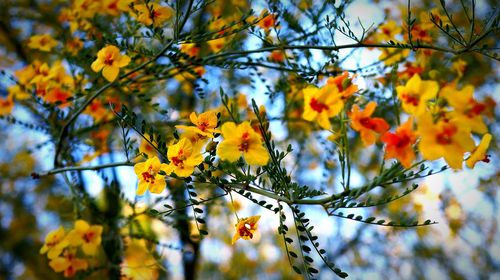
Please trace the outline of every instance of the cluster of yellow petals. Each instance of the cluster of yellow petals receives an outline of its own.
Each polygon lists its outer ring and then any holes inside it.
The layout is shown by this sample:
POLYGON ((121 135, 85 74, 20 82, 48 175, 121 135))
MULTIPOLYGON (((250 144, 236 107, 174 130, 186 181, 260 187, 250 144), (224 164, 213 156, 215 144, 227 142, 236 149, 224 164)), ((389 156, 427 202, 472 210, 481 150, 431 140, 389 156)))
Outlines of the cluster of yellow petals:
POLYGON ((134 169, 139 181, 137 192, 136 191, 137 195, 142 195, 148 190, 153 193, 159 194, 164 190, 166 185, 165 176, 158 173, 161 169, 165 174, 168 168, 166 164, 160 162, 157 156, 152 156, 154 157, 149 158, 144 162, 142 162, 135 164, 134 169))
POLYGON ((408 81, 405 86, 397 86, 396 89, 398 97, 401 101, 403 110, 411 115, 418 116, 426 112, 427 104, 428 101, 436 97, 436 95, 439 89, 438 83, 434 81, 428 81, 422 80, 418 74, 414 74, 408 81))
POLYGON ((56 272, 64 272, 64 277, 72 277, 79 271, 88 269, 88 261, 84 258, 78 257, 77 250, 80 246, 84 254, 84 255, 93 257, 97 254, 99 246, 101 245, 101 237, 103 229, 102 225, 89 225, 85 220, 77 220, 73 229, 66 235, 64 228, 62 226, 57 229, 50 232, 46 236, 44 245, 40 250, 40 254, 46 254, 50 261, 49 266, 56 272))
POLYGON ((49 34, 43 34, 39 35, 35 35, 30 37, 28 41, 28 47, 42 51, 46 52, 50 52, 54 47, 58 45, 58 42, 49 34))
POLYGON ((102 70, 102 73, 105 79, 111 82, 115 80, 118 76, 120 68, 127 66, 131 60, 129 56, 121 54, 119 48, 113 45, 109 45, 101 49, 97 54, 97 59, 91 64, 91 68, 94 72, 98 72, 102 70))
POLYGON ((441 118, 435 123, 432 116, 430 113, 422 114, 417 120, 418 124, 418 132, 421 137, 419 144, 419 149, 425 159, 430 160, 436 160, 442 157, 444 158, 449 166, 455 169, 461 169, 462 167, 464 153, 472 151, 474 147, 474 141, 471 136, 470 129, 453 120, 449 120, 445 118, 441 118))
POLYGON ((200 150, 194 148, 190 140, 186 138, 181 138, 176 144, 169 146, 167 154, 168 160, 171 162, 167 165, 165 170, 167 174, 175 173, 178 177, 188 177, 194 172, 194 168, 198 165, 203 161, 203 157, 200 150))
POLYGON ((148 4, 142 4, 134 5, 134 8, 137 12, 137 21, 138 21, 146 25, 160 26, 167 21, 173 17, 174 11, 170 7, 162 6, 156 3, 150 3, 148 4))
POLYGON ((234 244, 237 240, 241 238, 245 240, 249 240, 253 238, 256 230, 257 230, 257 222, 259 221, 260 217, 258 214, 257 216, 253 216, 241 219, 237 220, 239 221, 235 224, 235 232, 233 236, 232 241, 231 243, 234 244))
POLYGON ((218 120, 216 111, 208 111, 197 115, 194 111, 190 115, 190 121, 196 126, 176 125, 176 129, 182 129, 186 131, 190 131, 198 134, 204 137, 214 138, 214 133, 220 133, 216 128, 218 123, 218 120))
POLYGON ((72 76, 67 73, 61 61, 55 61, 52 66, 36 60, 34 62, 19 70, 15 71, 15 75, 19 83, 8 88, 9 95, 4 101, 0 100, 0 114, 5 113, 9 113, 12 108, 12 100, 23 100, 31 98, 33 92, 45 102, 54 104, 60 107, 64 107, 69 105, 68 99, 73 96, 74 86, 74 80, 72 76))
POLYGON ((248 165, 266 165, 269 160, 269 154, 267 150, 263 145, 261 135, 254 130, 248 121, 247 121, 237 125, 233 122, 228 122, 224 123, 221 129, 223 140, 217 147, 217 154, 221 160, 226 160, 230 162, 236 162, 242 155, 248 165))
POLYGON ((304 98, 304 109, 302 114, 302 118, 309 121, 316 121, 320 127, 327 130, 331 129, 330 118, 337 116, 342 110, 348 98, 358 91, 358 86, 353 83, 352 80, 347 71, 338 76, 328 78, 326 84, 320 88, 313 86, 309 86, 303 89, 302 91, 304 98))

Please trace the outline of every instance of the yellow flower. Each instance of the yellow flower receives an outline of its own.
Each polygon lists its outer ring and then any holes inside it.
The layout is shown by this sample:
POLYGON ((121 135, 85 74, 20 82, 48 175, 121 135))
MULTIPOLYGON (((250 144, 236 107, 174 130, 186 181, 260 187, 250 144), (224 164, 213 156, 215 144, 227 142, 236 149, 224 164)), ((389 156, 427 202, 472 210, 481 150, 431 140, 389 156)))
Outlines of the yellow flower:
POLYGON ((219 132, 215 129, 218 121, 216 111, 208 111, 203 113, 198 116, 194 111, 190 115, 190 121, 197 126, 176 125, 176 128, 194 132, 202 136, 207 137, 214 138, 213 134, 219 132))
POLYGON ((137 21, 138 21, 146 25, 154 25, 155 27, 160 26, 166 21, 172 17, 173 13, 172 9, 168 7, 162 6, 156 3, 151 3, 147 5, 143 4, 133 6, 138 11, 137 21))
POLYGON ((408 113, 413 115, 418 116, 426 112, 426 102, 431 99, 435 97, 438 91, 438 83, 434 81, 426 81, 422 80, 418 74, 415 74, 407 83, 405 86, 397 86, 396 89, 399 98, 402 102, 402 106, 404 110, 408 113))
POLYGON ((130 63, 130 57, 126 55, 121 55, 119 48, 115 46, 110 45, 101 49, 97 54, 97 58, 91 65, 92 71, 97 72, 102 71, 103 76, 110 82, 114 81, 117 77, 119 73, 119 69, 126 66, 130 63))
POLYGON ((329 118, 336 116, 343 108, 344 104, 338 91, 338 87, 334 84, 327 84, 321 88, 310 87, 303 89, 304 99, 304 104, 303 119, 310 121, 315 121, 324 129, 330 129, 331 125, 329 118))
POLYGON ((60 272, 64 271, 64 277, 72 277, 80 270, 85 270, 88 268, 88 264, 86 260, 77 258, 75 250, 66 250, 62 257, 58 257, 54 259, 49 262, 49 266, 56 272, 60 272))
POLYGON ((237 240, 241 238, 245 240, 249 240, 253 238, 254 234, 257 229, 257 223, 260 219, 260 215, 256 215, 258 216, 252 216, 247 218, 239 219, 237 224, 235 224, 235 233, 233 236, 232 240, 232 244, 234 244, 237 240))
POLYGON ((377 138, 377 134, 381 134, 385 132, 390 128, 386 121, 382 118, 373 118, 370 116, 374 113, 377 103, 372 101, 373 102, 368 103, 364 110, 360 111, 359 105, 355 104, 352 109, 348 114, 348 115, 351 120, 351 126, 354 130, 359 132, 363 143, 366 146, 372 145, 376 142, 377 138))
POLYGON ((189 139, 185 138, 181 138, 176 144, 169 146, 167 156, 170 162, 166 168, 167 174, 174 173, 180 177, 187 177, 191 175, 194 171, 194 167, 198 165, 203 161, 203 157, 199 149, 194 149, 193 145, 189 139))
POLYGON ((379 60, 384 62, 385 65, 389 66, 401 61, 409 55, 410 51, 409 49, 400 49, 396 48, 392 49, 388 48, 384 48, 380 50, 382 52, 378 58, 379 60))
POLYGON ((31 37, 30 38, 28 42, 28 47, 42 51, 47 52, 49 52, 59 43, 48 34, 43 34, 41 35, 35 35, 31 37))
POLYGON ((459 90, 456 88, 456 84, 451 84, 442 88, 439 95, 447 100, 447 102, 456 110, 450 113, 450 118, 457 119, 455 120, 463 125, 469 127, 472 131, 481 134, 487 133, 487 127, 483 119, 484 112, 487 108, 486 104, 480 103, 475 100, 473 96, 474 88, 472 85, 468 85, 459 90))
MULTIPOLYGON (((157 151, 149 142, 144 139, 142 139, 139 148, 139 152, 145 154, 150 158, 157 156, 157 151)), ((145 133, 144 138, 145 138, 149 139, 149 135, 145 133)))
POLYGON ((470 168, 474 168, 475 164, 480 161, 483 161, 487 163, 491 160, 489 160, 489 155, 486 155, 486 152, 492 139, 492 135, 488 133, 483 136, 479 145, 475 148, 470 156, 466 161, 466 165, 470 168))
POLYGON ((471 151, 474 147, 474 142, 468 128, 452 120, 445 119, 441 119, 434 124, 432 117, 429 113, 423 115, 418 118, 418 133, 421 137, 421 141, 419 143, 419 149, 422 154, 424 159, 433 160, 443 157, 449 166, 455 169, 461 169, 464 153, 471 151))
POLYGON ((40 254, 45 254, 46 252, 49 259, 53 259, 59 256, 64 249, 65 248, 69 245, 67 240, 65 238, 65 231, 64 229, 61 225, 59 228, 48 233, 45 239, 45 242, 43 246, 40 250, 40 254))
POLYGON ((379 26, 378 31, 374 36, 374 40, 378 43, 396 39, 395 36, 401 34, 402 29, 394 20, 390 20, 385 23, 379 26))
POLYGON ((207 41, 207 43, 212 51, 212 52, 216 53, 223 49, 225 47, 226 43, 226 37, 222 37, 220 38, 219 38, 207 41))
POLYGON ((145 162, 138 163, 134 166, 134 170, 139 180, 139 183, 137 191, 137 195, 143 195, 148 188, 151 193, 161 193, 165 188, 166 184, 164 175, 157 174, 161 170, 168 174, 170 172, 167 172, 168 166, 160 161, 156 156, 151 157, 145 162))
POLYGON ((225 123, 221 128, 224 139, 217 147, 217 155, 223 160, 234 162, 240 158, 242 154, 246 162, 250 165, 266 165, 269 159, 269 155, 267 149, 262 144, 261 135, 254 131, 248 121, 247 121, 237 125, 232 122, 225 123))
POLYGON ((158 279, 158 270, 159 268, 158 263, 152 254, 145 241, 143 240, 131 240, 130 243, 126 247, 123 261, 120 266, 121 266, 122 279, 140 279, 149 280, 158 279))
POLYGON ((86 255, 95 256, 101 243, 101 236, 103 228, 101 225, 89 225, 86 221, 82 220, 78 220, 75 222, 75 226, 72 231, 68 233, 67 240, 71 246, 82 246, 83 251, 86 255))

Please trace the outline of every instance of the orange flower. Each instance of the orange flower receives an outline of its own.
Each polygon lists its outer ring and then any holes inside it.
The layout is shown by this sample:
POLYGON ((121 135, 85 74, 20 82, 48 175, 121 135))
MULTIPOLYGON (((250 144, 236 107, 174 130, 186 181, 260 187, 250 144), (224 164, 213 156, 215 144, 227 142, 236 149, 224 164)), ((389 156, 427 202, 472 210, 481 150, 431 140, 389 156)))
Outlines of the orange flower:
POLYGON ((59 86, 56 86, 48 91, 44 96, 44 100, 49 103, 56 103, 56 102, 61 105, 58 106, 62 108, 69 106, 69 102, 67 102, 67 99, 71 97, 71 93, 67 91, 62 90, 59 86))
POLYGON ((381 138, 382 142, 386 143, 386 150, 385 157, 386 159, 395 158, 405 167, 408 168, 410 167, 415 158, 415 154, 413 150, 412 146, 415 142, 417 137, 412 128, 413 122, 413 118, 409 118, 406 122, 396 129, 395 133, 390 132, 386 132, 381 138))
POLYGON ((338 92, 342 95, 341 99, 347 99, 351 96, 358 90, 358 86, 352 83, 352 78, 349 78, 349 74, 346 70, 341 75, 334 77, 332 77, 328 78, 327 83, 328 84, 336 85, 338 89, 338 92))
POLYGON ((245 240, 249 240, 253 238, 254 234, 257 229, 257 223, 260 219, 260 215, 256 215, 258 216, 252 216, 247 218, 239 219, 237 224, 235 224, 235 233, 233 236, 232 240, 232 244, 234 244, 237 240, 241 238, 245 240))
POLYGON ((267 32, 272 28, 276 26, 277 16, 268 12, 268 10, 263 10, 261 13, 260 18, 262 19, 256 24, 267 32), (265 17, 264 14, 267 14, 265 17))
POLYGON ((352 111, 347 114, 351 120, 351 127, 356 131, 360 132, 361 138, 365 146, 371 145, 375 143, 377 139, 377 135, 386 132, 389 128, 389 126, 385 120, 381 118, 373 118, 369 117, 373 114, 377 105, 376 102, 369 102, 366 107, 364 111, 360 111, 358 105, 356 104, 353 106, 352 111))
POLYGON ((14 103, 12 94, 9 94, 8 96, 4 98, 0 98, 0 116, 6 115, 11 113, 12 109, 13 109, 14 103))

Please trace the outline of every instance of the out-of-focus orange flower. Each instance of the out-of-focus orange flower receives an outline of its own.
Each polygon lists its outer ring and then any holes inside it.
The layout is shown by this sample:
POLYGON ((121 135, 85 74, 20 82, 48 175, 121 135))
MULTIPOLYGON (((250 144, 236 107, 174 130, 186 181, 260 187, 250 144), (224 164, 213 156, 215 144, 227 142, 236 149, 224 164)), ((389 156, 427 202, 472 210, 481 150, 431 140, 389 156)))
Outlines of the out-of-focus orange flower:
POLYGON ((381 136, 381 141, 386 144, 386 150, 385 157, 386 159, 395 158, 399 160, 399 161, 404 167, 409 168, 414 160, 415 156, 412 146, 416 141, 417 137, 412 128, 413 124, 413 118, 409 118, 406 122, 396 129, 396 133, 388 132, 381 136))
POLYGON ((267 10, 263 10, 261 13, 260 18, 262 19, 256 25, 268 32, 271 28, 276 27, 277 15, 272 14, 267 10), (263 15, 268 14, 265 16, 263 15))
POLYGON ((358 87, 357 85, 352 83, 352 78, 349 77, 349 73, 345 70, 341 75, 334 77, 332 77, 328 78, 327 83, 330 84, 336 85, 340 94, 342 99, 345 100, 347 99, 351 96, 357 91, 358 91, 358 87))
POLYGON ((13 96, 10 93, 8 96, 4 98, 0 98, 0 116, 10 114, 13 108, 14 104, 13 96))
POLYGON ((366 147, 375 143, 377 139, 377 135, 386 132, 389 128, 389 126, 385 120, 381 118, 372 118, 371 116, 374 112, 377 105, 376 102, 369 102, 366 107, 364 111, 360 111, 359 105, 355 104, 352 109, 348 114, 348 115, 351 120, 351 126, 354 130, 359 132, 363 143, 366 147))

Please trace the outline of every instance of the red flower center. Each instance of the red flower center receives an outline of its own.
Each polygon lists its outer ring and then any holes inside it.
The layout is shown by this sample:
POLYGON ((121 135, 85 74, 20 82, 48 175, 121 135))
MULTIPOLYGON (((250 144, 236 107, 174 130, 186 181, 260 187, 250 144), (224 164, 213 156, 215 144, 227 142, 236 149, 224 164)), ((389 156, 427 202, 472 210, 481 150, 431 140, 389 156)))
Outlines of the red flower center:
POLYGON ((452 139, 453 135, 457 132, 457 128, 454 126, 445 126, 442 131, 436 135, 436 139, 437 143, 443 145, 447 145, 452 143, 452 139))
POLYGON ((418 106, 419 102, 419 100, 418 96, 412 94, 406 93, 402 95, 403 102, 411 104, 414 106, 418 106))
POLYGON ((243 226, 238 229, 238 231, 239 235, 243 237, 246 236, 250 237, 252 240, 253 236, 253 235, 251 231, 249 230, 253 227, 250 224, 246 223, 243 226))
POLYGON ((248 152, 249 146, 249 138, 250 136, 248 132, 244 132, 242 135, 242 142, 239 146, 239 151, 246 152, 248 152))
POLYGON ((312 98, 309 105, 315 111, 319 113, 320 113, 324 110, 328 110, 329 108, 328 106, 322 103, 318 102, 318 100, 314 98, 312 98))
POLYGON ((150 165, 147 172, 143 172, 142 174, 144 182, 145 180, 148 183, 154 184, 155 179, 154 177, 154 173, 152 169, 152 166, 150 165))

